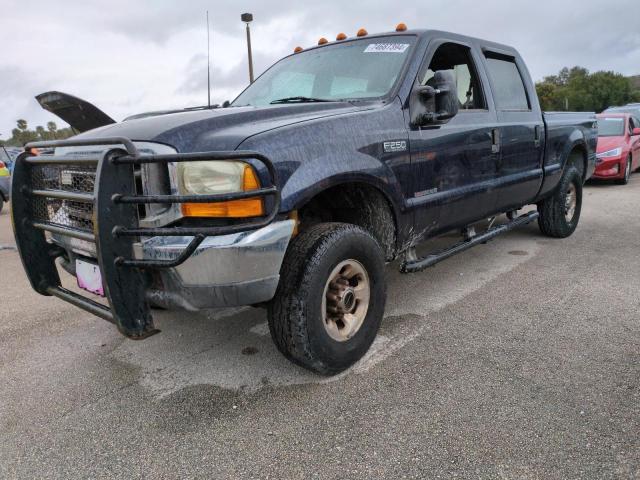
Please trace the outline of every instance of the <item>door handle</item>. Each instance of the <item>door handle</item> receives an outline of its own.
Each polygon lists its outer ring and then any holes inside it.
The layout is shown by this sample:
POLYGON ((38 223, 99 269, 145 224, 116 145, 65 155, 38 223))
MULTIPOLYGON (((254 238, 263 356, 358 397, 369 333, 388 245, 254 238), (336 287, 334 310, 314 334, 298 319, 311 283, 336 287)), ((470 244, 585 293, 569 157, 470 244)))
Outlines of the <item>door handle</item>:
POLYGON ((541 146, 541 133, 542 129, 540 125, 536 125, 535 128, 535 132, 534 145, 537 149, 538 148, 541 146))
POLYGON ((498 128, 494 128, 491 132, 492 144, 492 154, 496 154, 500 153, 501 144, 500 139, 500 131, 498 128))

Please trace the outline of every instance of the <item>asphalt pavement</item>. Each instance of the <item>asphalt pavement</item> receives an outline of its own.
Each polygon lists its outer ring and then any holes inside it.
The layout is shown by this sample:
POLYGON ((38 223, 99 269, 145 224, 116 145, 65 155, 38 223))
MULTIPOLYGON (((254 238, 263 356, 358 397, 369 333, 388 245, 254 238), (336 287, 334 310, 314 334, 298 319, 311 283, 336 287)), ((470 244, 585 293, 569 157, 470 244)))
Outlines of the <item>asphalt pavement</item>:
POLYGON ((30 289, 14 245, 7 208, 0 219, 0 478, 219 478, 342 479, 361 478, 640 479, 640 174, 636 174, 628 186, 586 185, 581 222, 574 236, 564 240, 544 238, 532 224, 414 275, 400 275, 395 264, 388 267, 389 292, 387 312, 378 338, 369 354, 354 368, 335 378, 320 377, 294 366, 279 355, 269 337, 264 310, 250 308, 196 313, 155 311, 156 323, 163 332, 139 343, 123 339, 111 325, 54 298, 41 297, 30 289))

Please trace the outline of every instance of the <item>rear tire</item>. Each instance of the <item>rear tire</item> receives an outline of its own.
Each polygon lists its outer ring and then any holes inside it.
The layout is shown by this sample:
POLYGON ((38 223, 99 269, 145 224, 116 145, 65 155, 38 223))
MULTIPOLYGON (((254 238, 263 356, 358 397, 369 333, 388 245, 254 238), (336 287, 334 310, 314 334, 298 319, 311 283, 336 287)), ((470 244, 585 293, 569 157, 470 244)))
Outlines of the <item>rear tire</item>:
POLYGON ((631 173, 632 161, 631 155, 630 154, 625 165, 625 174, 623 178, 616 181, 617 184, 622 185, 627 185, 629 182, 630 177, 631 173))
POLYGON ((312 227, 298 235, 291 243, 282 266, 279 285, 275 296, 268 306, 269 326, 272 338, 282 354, 295 363, 315 372, 326 375, 336 374, 350 367, 364 356, 374 340, 382 320, 386 298, 386 287, 384 253, 377 241, 366 231, 356 225, 337 223, 323 223, 312 227))
POLYGON ((571 235, 575 230, 578 224, 581 211, 583 182, 581 176, 575 167, 571 166, 566 169, 554 194, 538 204, 538 211, 540 215, 538 221, 540 231, 545 235, 556 238, 565 238, 571 235))

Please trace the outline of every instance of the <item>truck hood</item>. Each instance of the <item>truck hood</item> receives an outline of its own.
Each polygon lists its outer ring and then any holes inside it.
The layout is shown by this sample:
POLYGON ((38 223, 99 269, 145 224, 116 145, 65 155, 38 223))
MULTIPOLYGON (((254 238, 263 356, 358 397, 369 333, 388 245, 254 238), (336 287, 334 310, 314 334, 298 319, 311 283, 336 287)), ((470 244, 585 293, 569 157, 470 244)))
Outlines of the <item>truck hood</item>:
POLYGON ((309 121, 321 118, 352 113, 373 107, 370 106, 357 106, 344 102, 320 103, 276 105, 261 107, 234 107, 182 112, 125 121, 120 123, 105 126, 79 135, 77 139, 86 138, 126 137, 132 140, 164 143, 172 146, 183 152, 234 150, 246 139, 260 133, 296 123, 309 121))
POLYGON ((625 146, 625 136, 616 136, 614 137, 599 137, 598 140, 596 153, 601 153, 621 147, 625 146))
POLYGON ((77 97, 62 92, 54 91, 50 91, 38 95, 35 97, 41 107, 57 116, 66 122, 74 129, 79 132, 83 132, 103 126, 116 123, 113 119, 94 105, 77 97))

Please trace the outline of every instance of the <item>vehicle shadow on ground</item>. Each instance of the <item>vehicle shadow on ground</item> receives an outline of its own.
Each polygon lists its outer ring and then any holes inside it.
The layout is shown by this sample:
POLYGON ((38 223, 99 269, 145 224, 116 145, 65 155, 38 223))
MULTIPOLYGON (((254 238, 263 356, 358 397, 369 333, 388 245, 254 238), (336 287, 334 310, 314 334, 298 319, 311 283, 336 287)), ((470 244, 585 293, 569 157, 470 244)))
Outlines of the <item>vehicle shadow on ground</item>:
MULTIPOLYGON (((388 289, 386 315, 378 336, 369 352, 359 363, 343 374, 329 378, 309 372, 289 362, 277 350, 270 338, 265 310, 249 307, 193 313, 154 310, 154 318, 161 333, 141 342, 126 341, 115 345, 111 353, 115 360, 129 363, 141 372, 140 383, 155 395, 164 396, 194 385, 211 385, 227 389, 251 392, 267 386, 331 382, 347 376, 365 372, 431 328, 429 315, 461 299, 502 274, 529 260, 540 247, 537 226, 531 225, 450 259, 424 272, 405 276, 398 272, 398 262, 387 265, 388 289)), ((419 252, 440 247, 454 238, 449 236, 421 247, 419 252)))
MULTIPOLYGON (((589 179, 585 184, 585 189, 593 188, 595 189, 600 188, 604 188, 615 187, 622 188, 625 186, 619 184, 614 180, 589 179)), ((630 180, 631 181, 634 179, 633 174, 630 180)), ((640 175, 637 176, 640 177, 640 175)))

